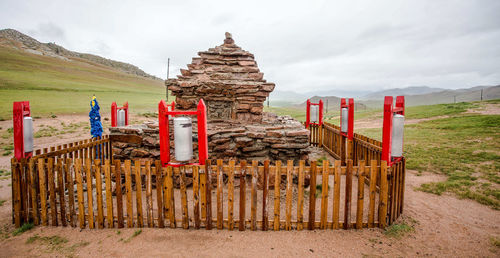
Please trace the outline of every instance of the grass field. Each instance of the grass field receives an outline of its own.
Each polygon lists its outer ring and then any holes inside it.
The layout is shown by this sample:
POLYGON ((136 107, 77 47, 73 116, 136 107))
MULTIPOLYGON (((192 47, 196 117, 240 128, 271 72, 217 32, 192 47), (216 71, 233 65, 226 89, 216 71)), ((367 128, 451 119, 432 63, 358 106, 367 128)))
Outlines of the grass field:
MULTIPOLYGON (((451 192, 462 198, 469 198, 490 206, 495 209, 500 209, 500 115, 490 115, 471 113, 466 113, 467 110, 481 110, 487 105, 493 105, 500 106, 500 99, 481 102, 447 104, 407 107, 406 112, 406 120, 417 119, 424 119, 416 123, 405 125, 405 157, 407 157, 407 168, 419 171, 428 171, 446 175, 447 181, 424 184, 418 189, 440 195, 445 192, 451 192)), ((373 109, 355 112, 355 120, 382 119, 382 109, 373 109)), ((271 111, 281 114, 291 115, 301 120, 306 119, 304 110, 281 108, 272 108, 271 111)), ((364 128, 355 131, 376 139, 381 140, 382 128, 364 128)), ((338 116, 334 119, 326 119, 338 125, 338 116)))
POLYGON ((87 113, 89 109, 89 102, 94 93, 97 97, 101 106, 107 113, 112 101, 116 101, 120 106, 124 101, 129 101, 131 112, 137 113, 155 110, 160 99, 165 97, 165 90, 162 81, 148 79, 115 71, 105 66, 95 64, 82 59, 72 59, 68 61, 57 58, 32 54, 0 46, 0 118, 9 119, 12 114, 12 101, 29 100, 33 116, 45 116, 55 113, 59 114, 70 113, 87 113))

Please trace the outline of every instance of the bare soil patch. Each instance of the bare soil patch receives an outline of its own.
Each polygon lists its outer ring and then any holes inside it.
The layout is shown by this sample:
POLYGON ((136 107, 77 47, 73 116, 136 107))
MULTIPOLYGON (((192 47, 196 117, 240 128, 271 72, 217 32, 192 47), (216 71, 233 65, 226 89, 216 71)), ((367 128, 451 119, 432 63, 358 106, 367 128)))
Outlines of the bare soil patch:
MULTIPOLYGON (((471 200, 462 200, 448 194, 440 196, 413 190, 423 183, 445 181, 445 177, 434 173, 407 171, 404 213, 400 220, 415 222, 413 231, 405 234, 399 238, 386 236, 383 230, 377 229, 351 230, 331 230, 263 232, 216 230, 151 229, 145 228, 137 235, 138 229, 86 229, 55 227, 38 227, 17 236, 13 236, 14 227, 11 222, 12 215, 11 210, 12 205, 10 179, 0 180, 0 200, 7 200, 0 208, 0 257, 25 256, 40 256, 47 257, 74 256, 91 257, 114 256, 132 257, 145 256, 173 256, 177 257, 198 256, 210 257, 301 256, 329 257, 334 256, 350 257, 371 256, 409 256, 468 257, 472 256, 495 257, 500 256, 500 248, 492 243, 500 238, 500 212, 471 200), (49 241, 52 239, 62 239, 62 241, 49 241)), ((37 139, 37 143, 46 146, 87 137, 77 133, 37 139)), ((10 169, 9 157, 0 159, 0 168, 10 169)), ((0 126, 4 126, 5 120, 0 126)))

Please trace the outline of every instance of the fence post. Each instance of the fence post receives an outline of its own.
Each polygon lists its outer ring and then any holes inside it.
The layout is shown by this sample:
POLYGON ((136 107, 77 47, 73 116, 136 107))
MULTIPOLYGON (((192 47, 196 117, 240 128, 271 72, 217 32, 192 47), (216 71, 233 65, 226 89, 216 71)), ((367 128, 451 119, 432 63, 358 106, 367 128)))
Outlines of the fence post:
POLYGON ((383 160, 381 161, 380 188, 380 193, 379 214, 379 227, 381 228, 385 228, 386 226, 387 209, 388 191, 387 170, 387 161, 383 160))

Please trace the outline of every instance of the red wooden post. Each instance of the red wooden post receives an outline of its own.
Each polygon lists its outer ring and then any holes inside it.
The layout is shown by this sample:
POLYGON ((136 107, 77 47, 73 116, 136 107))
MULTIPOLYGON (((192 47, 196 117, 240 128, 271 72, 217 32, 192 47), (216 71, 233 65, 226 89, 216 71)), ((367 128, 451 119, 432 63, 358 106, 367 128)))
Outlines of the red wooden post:
POLYGON ((350 98, 348 102, 349 103, 348 106, 348 135, 347 133, 348 139, 352 140, 353 138, 354 119, 354 102, 353 98, 350 98))
POLYGON ((160 148, 160 157, 162 165, 165 166, 169 163, 170 159, 170 146, 169 131, 169 124, 168 115, 166 114, 167 108, 166 103, 162 100, 161 100, 158 107, 159 109, 159 126, 160 148))
POLYGON ((321 126, 323 122, 323 102, 321 99, 319 102, 319 125, 321 126))
POLYGON ((383 126, 382 147, 382 153, 381 160, 386 161, 387 161, 388 165, 389 166, 390 166, 391 160, 392 126, 393 114, 393 97, 391 96, 386 96, 384 100, 383 126))
POLYGON ((404 96, 397 96, 396 99, 396 105, 395 103, 396 110, 394 110, 394 112, 402 115, 405 115, 405 100, 404 96))
POLYGON ((198 143, 199 161, 200 165, 205 165, 205 162, 208 158, 208 149, 207 126, 207 118, 206 107, 204 102, 201 98, 198 104, 198 115, 197 113, 198 121, 198 143))
MULTIPOLYGON (((405 114, 405 101, 404 96, 397 96, 396 101, 395 107, 393 107, 393 96, 386 96, 384 102, 384 116, 383 127, 382 150, 382 155, 381 160, 387 161, 388 166, 392 166, 393 162, 391 150, 392 148, 392 138, 393 122, 393 118, 394 114, 398 114, 403 115, 405 114)), ((397 161, 401 158, 397 158, 399 159, 395 161, 397 161)))
POLYGON ((13 102, 13 119, 14 141, 14 149, 15 157, 18 161, 19 159, 31 156, 32 153, 26 154, 24 148, 24 126, 23 128, 24 117, 30 116, 30 112, 29 101, 22 101, 18 102, 13 102))
POLYGON ((117 125, 117 106, 116 102, 112 102, 111 109, 111 127, 116 127, 117 125))
POLYGON ((311 104, 310 99, 307 100, 306 111, 306 128, 308 128, 310 123, 310 108, 311 104))
POLYGON ((206 106, 203 100, 200 99, 196 111, 176 111, 174 102, 170 105, 167 105, 162 99, 159 104, 159 123, 160 145, 160 157, 162 166, 169 166, 200 165, 204 165, 208 157, 208 147, 207 124, 207 117, 206 106), (179 164, 170 163, 170 143, 169 120, 170 115, 174 116, 177 115, 196 115, 198 124, 198 149, 199 163, 179 164), (172 108, 169 112, 168 106, 172 108))
MULTIPOLYGON (((342 110, 344 108, 348 108, 347 104, 346 103, 346 98, 341 98, 340 107, 340 116, 339 125, 341 129, 342 127, 342 121, 343 117, 342 110)), ((341 130, 340 129, 340 134, 345 137, 347 135, 341 130)))
POLYGON ((125 112, 125 125, 126 127, 129 123, 128 124, 129 120, 129 107, 128 102, 129 101, 125 102, 123 108, 125 112))

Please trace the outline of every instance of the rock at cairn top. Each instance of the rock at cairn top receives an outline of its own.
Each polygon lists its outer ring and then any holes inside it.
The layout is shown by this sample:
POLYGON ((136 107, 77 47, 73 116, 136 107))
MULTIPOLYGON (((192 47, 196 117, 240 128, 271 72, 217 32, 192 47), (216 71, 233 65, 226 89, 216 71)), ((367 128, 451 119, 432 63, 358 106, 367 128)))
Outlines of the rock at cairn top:
POLYGON ((234 44, 234 39, 233 41, 231 33, 227 32, 226 31, 225 36, 224 44, 234 44))
POLYGON ((207 50, 198 52, 199 57, 194 57, 191 64, 187 65, 188 69, 181 69, 181 74, 175 79, 168 79, 165 83, 176 98, 176 108, 181 110, 194 109, 200 98, 207 103, 209 119, 227 119, 251 122, 262 122, 263 103, 275 87, 275 83, 269 83, 264 80, 252 53, 244 50, 235 44, 231 34, 226 32, 223 44, 207 50))

